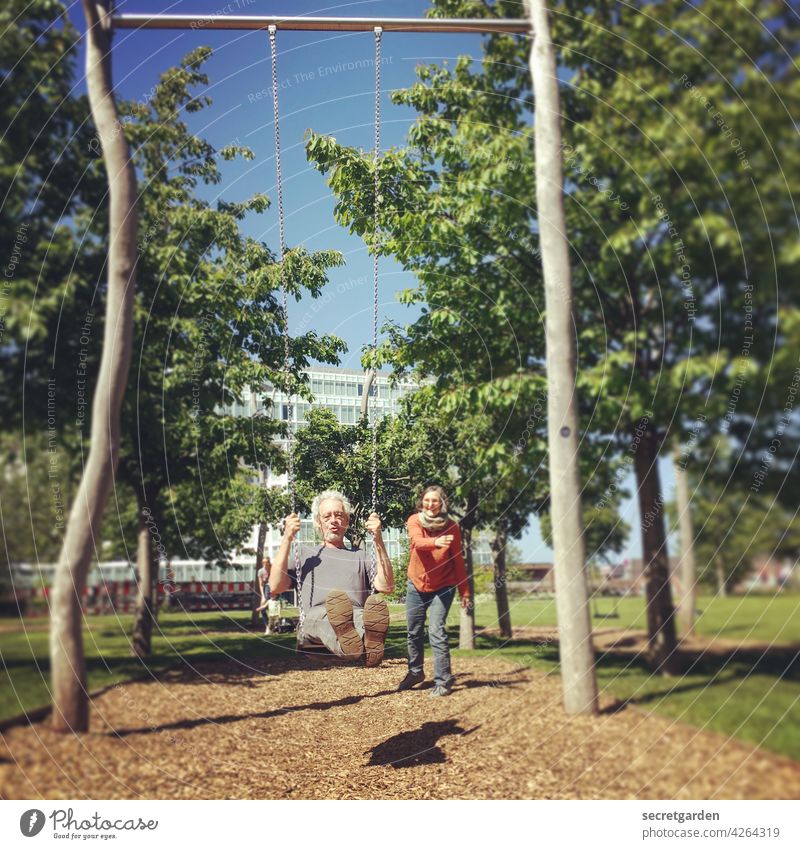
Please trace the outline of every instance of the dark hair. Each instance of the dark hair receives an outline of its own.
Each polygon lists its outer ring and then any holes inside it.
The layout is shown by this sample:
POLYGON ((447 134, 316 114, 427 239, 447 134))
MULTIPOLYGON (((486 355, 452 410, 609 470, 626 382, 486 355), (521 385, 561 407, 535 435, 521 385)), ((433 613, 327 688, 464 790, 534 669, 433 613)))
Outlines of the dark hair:
POLYGON ((439 496, 442 502, 442 513, 449 513, 449 499, 442 487, 438 485, 429 485, 423 489, 417 500, 416 509, 420 512, 423 508, 423 500, 425 495, 430 492, 436 492, 439 496))

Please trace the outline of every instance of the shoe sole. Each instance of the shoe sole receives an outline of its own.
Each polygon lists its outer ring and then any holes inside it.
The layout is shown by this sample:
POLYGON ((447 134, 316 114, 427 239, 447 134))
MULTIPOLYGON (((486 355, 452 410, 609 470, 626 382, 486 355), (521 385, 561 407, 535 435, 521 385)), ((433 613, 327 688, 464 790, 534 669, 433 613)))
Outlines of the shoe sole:
POLYGON ((335 633, 344 657, 356 659, 362 658, 364 651, 364 645, 360 636, 353 625, 353 608, 351 600, 344 591, 334 590, 329 592, 325 602, 328 619, 335 633))
POLYGON ((384 656, 384 645, 389 626, 389 611, 387 603, 382 596, 372 595, 367 598, 364 607, 364 627, 365 631, 364 646, 366 653, 366 667, 374 667, 380 665, 384 656))
POLYGON ((398 686, 397 691, 400 692, 406 692, 421 684, 425 682, 424 676, 418 680, 411 684, 407 685, 403 687, 398 686))

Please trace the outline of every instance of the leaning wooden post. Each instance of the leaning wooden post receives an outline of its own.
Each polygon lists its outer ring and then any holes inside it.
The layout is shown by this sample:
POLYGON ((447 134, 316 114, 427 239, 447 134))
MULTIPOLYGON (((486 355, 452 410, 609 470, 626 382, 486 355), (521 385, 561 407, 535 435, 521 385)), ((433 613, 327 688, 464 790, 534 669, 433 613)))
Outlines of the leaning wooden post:
POLYGON ((111 39, 110 0, 82 0, 87 23, 87 84, 91 109, 107 171, 109 191, 109 230, 107 295, 102 355, 92 406, 91 431, 88 456, 70 514, 56 572, 52 596, 50 646, 54 730, 84 732, 89 724, 86 672, 82 638, 81 597, 119 457, 120 433, 120 411, 127 381, 132 344, 137 244, 137 191, 136 176, 112 92, 110 47, 111 39))
POLYGON ((563 166, 561 145, 560 104, 555 56, 550 34, 547 9, 544 0, 525 0, 533 33, 530 62, 535 104, 535 167, 538 220, 544 283, 546 322, 546 354, 548 385, 548 436, 556 600, 564 709, 570 714, 598 712, 598 701, 585 570, 585 549, 580 488, 574 333, 572 313, 572 286, 563 200, 563 166))
POLYGON ((681 589, 678 607, 678 616, 682 637, 692 636, 694 629, 696 601, 696 571, 694 549, 694 532, 691 512, 688 476, 680 444, 676 441, 673 448, 673 464, 676 482, 676 504, 678 515, 681 557, 678 572, 681 583, 681 589))

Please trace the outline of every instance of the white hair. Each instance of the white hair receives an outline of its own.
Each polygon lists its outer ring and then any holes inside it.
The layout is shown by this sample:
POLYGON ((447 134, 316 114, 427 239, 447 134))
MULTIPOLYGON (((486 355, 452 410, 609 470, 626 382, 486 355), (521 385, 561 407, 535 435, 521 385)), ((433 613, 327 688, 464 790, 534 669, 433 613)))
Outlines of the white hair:
POLYGON ((338 491, 334 490, 326 490, 314 497, 311 507, 311 513, 315 527, 321 528, 320 509, 322 502, 326 500, 336 500, 341 502, 344 510, 347 514, 349 519, 353 512, 353 507, 345 495, 338 491))

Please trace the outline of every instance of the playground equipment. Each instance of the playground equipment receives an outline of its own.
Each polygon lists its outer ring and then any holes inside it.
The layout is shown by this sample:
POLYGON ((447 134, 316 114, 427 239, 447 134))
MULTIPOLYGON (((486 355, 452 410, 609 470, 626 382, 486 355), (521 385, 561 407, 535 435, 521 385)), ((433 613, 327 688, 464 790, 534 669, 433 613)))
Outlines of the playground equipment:
MULTIPOLYGON (((575 356, 572 346, 572 285, 563 201, 563 176, 557 68, 545 0, 525 0, 528 20, 487 19, 465 20, 444 19, 276 17, 259 16, 111 15, 110 0, 82 0, 89 26, 87 49, 87 77, 90 102, 109 171, 109 214, 108 309, 112 314, 131 315, 136 263, 136 180, 126 141, 115 131, 120 125, 110 74, 111 31, 115 29, 227 29, 276 30, 363 31, 384 32, 527 33, 532 36, 530 65, 536 104, 535 157, 540 249, 544 280, 548 385, 548 443, 562 678, 565 710, 569 713, 596 713, 598 709, 586 583, 579 468, 577 400, 575 394, 575 356)), ((51 635, 55 730, 87 730, 88 706, 82 650, 70 640, 80 621, 75 591, 83 586, 90 561, 94 528, 109 493, 103 482, 114 476, 111 461, 119 445, 118 426, 124 381, 105 381, 94 402, 107 411, 107 421, 92 422, 93 451, 78 492, 91 494, 87 512, 71 517, 57 576, 54 604, 58 626, 51 635)), ((100 375, 127 374, 131 347, 122 325, 119 346, 109 337, 103 347, 100 375)), ((379 130, 376 125, 376 158, 378 154, 379 130)), ((276 107, 276 140, 279 144, 277 112, 276 107)))

